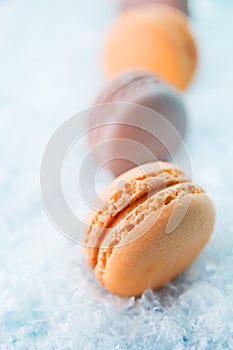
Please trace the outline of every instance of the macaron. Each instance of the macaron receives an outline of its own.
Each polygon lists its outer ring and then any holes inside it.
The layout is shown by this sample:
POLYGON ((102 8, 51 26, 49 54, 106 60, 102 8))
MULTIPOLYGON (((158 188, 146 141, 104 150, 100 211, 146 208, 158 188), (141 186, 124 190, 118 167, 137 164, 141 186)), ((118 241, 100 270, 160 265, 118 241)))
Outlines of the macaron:
POLYGON ((182 11, 186 14, 188 14, 188 4, 187 0, 119 0, 120 4, 120 8, 123 10, 128 9, 132 7, 139 6, 141 6, 149 4, 161 4, 171 6, 176 8, 177 9, 182 11))
POLYGON ((187 120, 186 111, 180 95, 177 91, 151 72, 142 70, 130 70, 121 74, 107 84, 93 105, 109 104, 107 114, 104 107, 91 112, 88 122, 89 133, 87 134, 89 147, 96 162, 100 165, 106 164, 106 167, 117 176, 135 166, 148 162, 159 160, 167 161, 176 153, 185 134, 187 126, 187 120), (122 139, 129 140, 133 140, 146 149, 149 152, 136 151, 136 147, 134 143, 129 142, 124 148, 122 145, 122 139), (137 104, 151 110, 147 111, 141 108, 137 108, 137 104), (170 129, 164 127, 167 123, 171 124, 170 129), (97 146, 103 144, 102 148, 97 146), (132 160, 129 154, 133 155, 132 160), (160 140, 160 136, 165 142, 160 140), (107 123, 104 127, 101 125, 107 123), (151 133, 145 130, 153 131, 151 133))
POLYGON ((196 185, 181 171, 174 164, 157 162, 147 164, 130 170, 114 180, 104 191, 101 196, 101 204, 91 211, 87 219, 88 228, 85 237, 86 246, 85 251, 88 263, 94 269, 96 277, 108 291, 121 296, 136 296, 142 294, 144 290, 148 288, 157 289, 173 279, 183 271, 194 261, 209 239, 214 227, 215 211, 211 201, 205 192, 200 186, 196 185))
POLYGON ((144 6, 136 7, 123 12, 117 18, 110 29, 105 43, 103 55, 103 66, 106 77, 112 78, 123 71, 130 68, 143 69, 151 70, 178 88, 183 90, 188 86, 191 81, 195 71, 197 63, 197 48, 193 37, 189 29, 187 16, 180 11, 170 6, 160 5, 146 5, 144 6))

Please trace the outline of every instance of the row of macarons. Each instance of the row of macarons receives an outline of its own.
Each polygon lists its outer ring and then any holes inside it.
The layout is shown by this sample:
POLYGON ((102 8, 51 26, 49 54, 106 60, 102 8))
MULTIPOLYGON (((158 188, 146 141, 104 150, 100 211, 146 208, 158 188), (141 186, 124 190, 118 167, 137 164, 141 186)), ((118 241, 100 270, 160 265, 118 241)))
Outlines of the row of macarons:
POLYGON ((188 175, 171 162, 156 162, 155 159, 169 160, 182 142, 187 126, 186 112, 178 89, 184 89, 190 82, 196 68, 197 54, 195 42, 188 28, 188 11, 187 2, 183 0, 119 0, 122 11, 109 32, 104 51, 104 65, 106 76, 112 78, 96 100, 91 112, 88 123, 89 127, 88 140, 91 151, 100 166, 104 164, 118 177, 101 193, 99 203, 92 207, 86 221, 87 227, 84 237, 86 259, 101 284, 109 291, 120 296, 140 296, 146 288, 157 289, 183 272, 195 259, 206 244, 213 230, 215 219, 214 206, 203 189, 192 182, 188 175))
POLYGON ((105 42, 103 60, 104 69, 108 82, 95 101, 94 105, 112 104, 106 116, 105 107, 99 108, 91 113, 88 123, 88 144, 98 165, 104 165, 117 176, 131 168, 136 164, 141 164, 159 159, 165 161, 171 160, 173 155, 177 152, 187 129, 187 114, 183 103, 180 89, 185 89, 192 78, 196 68, 197 60, 197 51, 195 42, 189 28, 188 6, 186 0, 120 0, 121 11, 110 29, 105 42), (132 140, 141 145, 150 152, 134 152, 135 143, 129 143, 123 148, 122 139, 132 140), (168 121, 175 128, 174 132, 161 127, 161 115, 164 119, 163 126, 168 121), (142 106, 154 111, 153 118, 147 117, 145 111, 135 106, 142 106), (138 119, 142 119, 140 123, 135 123, 138 114, 142 115, 138 119), (144 130, 152 130, 152 136, 144 130), (133 161, 128 160, 133 153, 133 161))

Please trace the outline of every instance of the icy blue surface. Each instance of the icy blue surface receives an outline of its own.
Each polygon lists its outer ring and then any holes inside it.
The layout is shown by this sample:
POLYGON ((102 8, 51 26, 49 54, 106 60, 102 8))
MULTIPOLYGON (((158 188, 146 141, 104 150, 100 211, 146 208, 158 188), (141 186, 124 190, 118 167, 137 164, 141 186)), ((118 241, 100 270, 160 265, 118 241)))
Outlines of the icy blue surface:
POLYGON ((27 1, 5 0, 0 2, 0 144, 1 151, 0 180, 1 215, 0 214, 0 349, 34 350, 123 349, 233 349, 233 217, 232 212, 233 164, 232 122, 233 100, 232 93, 233 71, 232 19, 233 1, 205 0, 193 0, 192 5, 192 26, 199 44, 200 56, 199 71, 193 84, 184 97, 189 112, 190 126, 187 142, 192 161, 194 180, 205 188, 214 202, 217 210, 217 223, 210 243, 192 267, 175 281, 156 293, 147 290, 140 299, 120 298, 109 294, 102 289, 85 263, 82 248, 68 241, 53 228, 42 207, 39 188, 39 177, 40 163, 44 148, 50 135, 66 118, 87 107, 102 84, 98 58, 103 33, 115 12, 109 0, 27 1))

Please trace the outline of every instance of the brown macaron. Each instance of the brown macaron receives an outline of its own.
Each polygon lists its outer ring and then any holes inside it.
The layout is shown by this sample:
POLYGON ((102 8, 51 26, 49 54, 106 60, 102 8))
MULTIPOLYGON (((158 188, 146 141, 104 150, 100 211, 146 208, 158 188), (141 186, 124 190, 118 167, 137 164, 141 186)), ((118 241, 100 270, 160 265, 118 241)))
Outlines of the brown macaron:
POLYGON ((98 279, 110 292, 123 296, 132 296, 139 295, 147 288, 157 289, 174 278, 187 268, 194 260, 206 244, 213 230, 215 218, 215 211, 212 203, 202 188, 192 183, 187 176, 174 165, 170 163, 156 162, 137 167, 120 176, 111 183, 101 195, 102 207, 91 211, 87 220, 89 227, 86 233, 86 246, 85 250, 88 263, 93 268, 98 279))
POLYGON ((169 161, 179 148, 186 131, 187 125, 187 120, 186 111, 180 95, 177 91, 151 72, 143 70, 130 70, 121 74, 110 82, 106 86, 94 104, 101 106, 97 109, 93 109, 88 121, 88 144, 97 163, 100 165, 106 164, 106 167, 116 175, 118 175, 138 165, 148 162, 159 160, 169 161), (134 144, 129 142, 125 147, 122 140, 132 140, 146 149, 137 151, 134 144), (102 144, 102 147, 97 147, 102 144), (108 106, 102 104, 109 104, 108 106))
POLYGON ((183 11, 186 15, 187 14, 189 13, 188 8, 188 1, 186 0, 119 0, 121 10, 125 10, 128 9, 132 7, 141 6, 151 4, 159 4, 166 5, 174 7, 179 10, 183 11))

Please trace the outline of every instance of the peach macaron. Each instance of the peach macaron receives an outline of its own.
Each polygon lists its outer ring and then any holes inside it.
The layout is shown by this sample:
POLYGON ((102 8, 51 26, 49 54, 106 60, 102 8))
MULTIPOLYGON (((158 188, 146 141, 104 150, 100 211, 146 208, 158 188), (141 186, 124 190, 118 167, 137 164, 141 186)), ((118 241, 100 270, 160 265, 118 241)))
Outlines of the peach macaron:
POLYGON ((104 191, 101 196, 101 205, 91 211, 87 219, 88 228, 85 234, 85 252, 88 263, 93 268, 98 279, 108 291, 121 296, 138 296, 147 288, 157 289, 177 276, 193 262, 208 241, 213 230, 215 218, 215 211, 211 201, 203 189, 191 181, 184 173, 171 163, 155 162, 134 168, 115 179, 104 191))
POLYGON ((159 75, 178 88, 182 90, 186 88, 191 81, 195 71, 197 63, 197 50, 195 41, 189 28, 187 16, 180 11, 170 6, 160 5, 146 5, 130 9, 121 13, 113 24, 107 36, 104 48, 103 59, 103 66, 106 77, 111 78, 123 71, 130 68, 143 69, 147 69, 159 75))

